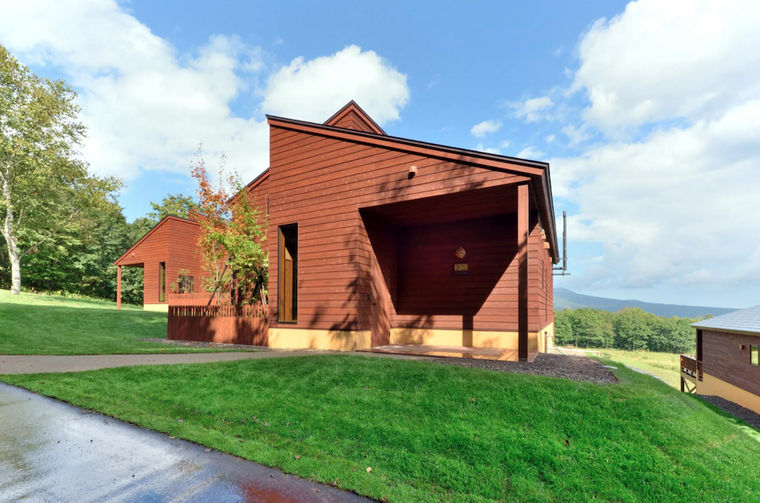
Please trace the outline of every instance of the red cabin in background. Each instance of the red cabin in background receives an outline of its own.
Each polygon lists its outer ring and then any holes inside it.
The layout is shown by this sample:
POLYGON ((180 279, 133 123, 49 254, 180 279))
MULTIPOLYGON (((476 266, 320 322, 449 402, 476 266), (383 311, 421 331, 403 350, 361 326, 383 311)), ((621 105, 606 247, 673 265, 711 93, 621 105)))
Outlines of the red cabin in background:
POLYGON ((147 310, 167 311, 169 304, 204 305, 208 303, 210 294, 206 292, 202 285, 203 269, 197 243, 200 232, 200 225, 195 220, 168 215, 157 224, 113 263, 117 266, 117 307, 121 306, 121 267, 140 267, 144 269, 143 307, 147 310))

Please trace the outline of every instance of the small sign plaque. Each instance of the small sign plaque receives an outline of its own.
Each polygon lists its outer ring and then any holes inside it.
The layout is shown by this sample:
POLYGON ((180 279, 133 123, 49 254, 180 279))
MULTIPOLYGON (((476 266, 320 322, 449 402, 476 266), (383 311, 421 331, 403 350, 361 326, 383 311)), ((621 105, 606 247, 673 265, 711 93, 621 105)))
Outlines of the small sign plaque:
POLYGON ((468 264, 466 263, 455 263, 454 266, 454 273, 458 275, 466 275, 468 272, 468 264))

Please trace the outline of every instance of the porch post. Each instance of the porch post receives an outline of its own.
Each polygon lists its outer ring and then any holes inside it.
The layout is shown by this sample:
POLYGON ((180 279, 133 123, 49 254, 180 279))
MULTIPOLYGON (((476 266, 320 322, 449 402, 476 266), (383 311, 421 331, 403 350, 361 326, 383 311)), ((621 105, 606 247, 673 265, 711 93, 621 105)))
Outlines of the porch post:
POLYGON ((117 266, 117 294, 116 299, 117 309, 120 309, 121 305, 121 278, 122 274, 121 265, 117 266))
POLYGON ((529 221, 529 187, 526 183, 517 186, 517 252, 518 274, 518 360, 523 361, 528 361, 528 243, 529 221))

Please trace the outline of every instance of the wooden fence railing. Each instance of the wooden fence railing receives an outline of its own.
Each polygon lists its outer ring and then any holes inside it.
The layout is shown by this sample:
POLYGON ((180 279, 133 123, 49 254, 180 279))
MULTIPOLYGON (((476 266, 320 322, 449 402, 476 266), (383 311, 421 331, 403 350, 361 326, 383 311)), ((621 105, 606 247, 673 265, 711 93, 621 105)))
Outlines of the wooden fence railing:
POLYGON ((171 340, 183 340, 267 346, 268 342, 268 324, 267 305, 256 304, 239 307, 231 305, 169 305, 167 332, 167 338, 171 340))
POLYGON ((229 302, 229 293, 218 295, 220 294, 212 294, 208 292, 198 292, 194 293, 168 293, 168 303, 170 306, 207 305, 215 305, 220 303, 224 304, 229 302))
POLYGON ((680 355, 681 372, 689 375, 699 380, 702 380, 702 362, 697 360, 695 357, 688 355, 680 355))

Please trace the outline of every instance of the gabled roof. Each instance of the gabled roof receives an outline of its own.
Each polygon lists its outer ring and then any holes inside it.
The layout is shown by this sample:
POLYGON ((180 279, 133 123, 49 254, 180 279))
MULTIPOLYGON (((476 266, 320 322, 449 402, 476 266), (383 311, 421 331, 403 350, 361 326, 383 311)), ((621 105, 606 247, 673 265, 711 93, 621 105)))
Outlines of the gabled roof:
POLYGON ((353 100, 352 100, 343 107, 326 121, 322 124, 326 125, 351 129, 378 134, 382 135, 386 135, 385 131, 353 100))
POLYGON ((449 161, 497 171, 529 177, 539 210, 540 215, 546 231, 553 263, 559 263, 559 252, 550 176, 549 163, 487 153, 483 152, 390 136, 384 133, 369 132, 343 128, 328 124, 321 124, 275 116, 267 115, 269 125, 331 138, 376 146, 449 161))
POLYGON ((706 329, 734 333, 760 335, 760 305, 731 312, 729 313, 694 323, 690 326, 700 329, 706 329))
POLYGON ((114 265, 120 265, 120 262, 125 259, 128 255, 153 234, 153 233, 167 222, 171 220, 185 222, 200 225, 197 221, 191 219, 172 215, 168 215, 161 220, 155 225, 133 245, 122 254, 114 263, 114 265))

